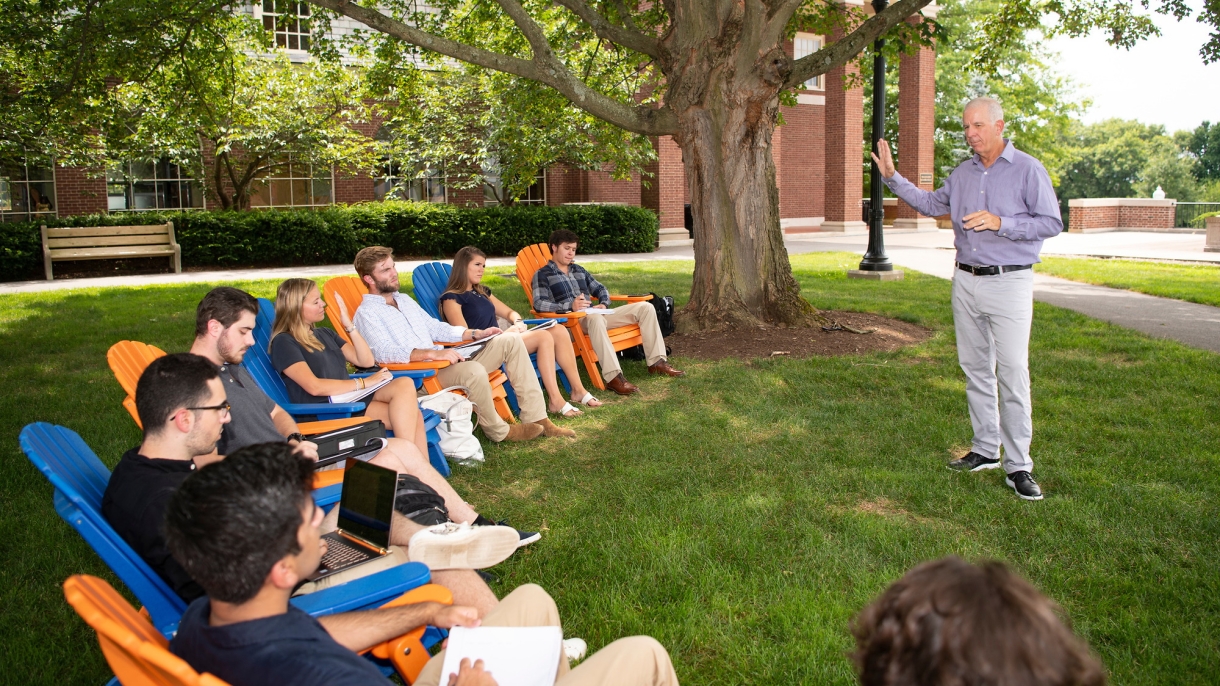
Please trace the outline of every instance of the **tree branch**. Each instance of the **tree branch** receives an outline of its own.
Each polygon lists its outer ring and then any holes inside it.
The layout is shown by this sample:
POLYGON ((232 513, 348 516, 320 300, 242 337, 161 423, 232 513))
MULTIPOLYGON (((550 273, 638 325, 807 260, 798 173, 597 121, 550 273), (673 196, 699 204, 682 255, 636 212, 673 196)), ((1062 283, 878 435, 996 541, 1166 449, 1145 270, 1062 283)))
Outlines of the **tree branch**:
POLYGON ((885 33, 891 28, 928 5, 933 0, 901 0, 867 20, 845 37, 810 55, 795 61, 791 71, 784 84, 785 89, 794 87, 813 77, 824 73, 847 62, 865 49, 867 45, 885 33))
MULTIPOLYGON (((634 30, 618 26, 612 23, 582 0, 555 0, 578 16, 585 22, 590 25, 599 37, 605 39, 654 58, 659 58, 661 49, 659 41, 655 38, 634 30)), ((620 7, 620 13, 626 9, 620 7)))
POLYGON ((308 0, 312 4, 340 13, 381 32, 422 48, 471 64, 533 80, 553 88, 578 107, 599 118, 633 132, 650 136, 675 134, 678 128, 677 117, 670 108, 627 105, 589 87, 555 59, 539 28, 514 0, 499 0, 507 13, 513 4, 524 16, 524 22, 514 19, 530 41, 535 53, 533 60, 525 60, 467 45, 429 33, 347 0, 308 0), (539 36, 542 44, 535 44, 539 36), (538 35, 531 37, 536 28, 538 35))

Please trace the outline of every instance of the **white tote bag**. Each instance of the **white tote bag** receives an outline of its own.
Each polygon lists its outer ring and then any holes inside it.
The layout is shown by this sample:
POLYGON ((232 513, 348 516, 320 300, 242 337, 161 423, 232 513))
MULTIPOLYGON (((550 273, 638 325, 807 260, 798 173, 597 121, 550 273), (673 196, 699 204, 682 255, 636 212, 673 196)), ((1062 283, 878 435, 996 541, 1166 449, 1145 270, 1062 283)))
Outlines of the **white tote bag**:
POLYGON ((436 427, 440 438, 439 445, 445 456, 463 465, 474 465, 484 462, 483 448, 474 434, 478 416, 474 412, 474 403, 467 397, 451 391, 455 390, 469 391, 465 387, 454 386, 443 389, 435 394, 419 397, 419 405, 440 414, 443 421, 436 427))

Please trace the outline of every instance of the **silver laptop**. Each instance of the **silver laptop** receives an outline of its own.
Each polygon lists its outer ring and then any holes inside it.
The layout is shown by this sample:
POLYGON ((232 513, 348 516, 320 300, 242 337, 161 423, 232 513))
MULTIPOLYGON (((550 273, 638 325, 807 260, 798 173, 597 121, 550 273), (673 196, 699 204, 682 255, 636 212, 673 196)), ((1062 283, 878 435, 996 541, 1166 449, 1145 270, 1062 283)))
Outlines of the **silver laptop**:
POLYGON ((344 477, 336 531, 324 535, 328 548, 317 570, 308 580, 314 581, 389 554, 391 524, 398 476, 394 470, 357 460, 348 460, 344 477))

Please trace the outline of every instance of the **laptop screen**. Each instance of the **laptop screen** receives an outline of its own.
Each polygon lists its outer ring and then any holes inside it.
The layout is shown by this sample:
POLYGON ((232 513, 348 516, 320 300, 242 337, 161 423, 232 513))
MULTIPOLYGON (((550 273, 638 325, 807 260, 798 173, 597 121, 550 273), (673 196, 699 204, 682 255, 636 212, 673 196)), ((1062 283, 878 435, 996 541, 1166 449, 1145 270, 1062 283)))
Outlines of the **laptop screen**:
POLYGON ((390 527, 396 490, 397 472, 370 463, 351 460, 344 476, 338 521, 338 527, 351 534, 364 539, 374 545, 384 548, 389 546, 390 527))

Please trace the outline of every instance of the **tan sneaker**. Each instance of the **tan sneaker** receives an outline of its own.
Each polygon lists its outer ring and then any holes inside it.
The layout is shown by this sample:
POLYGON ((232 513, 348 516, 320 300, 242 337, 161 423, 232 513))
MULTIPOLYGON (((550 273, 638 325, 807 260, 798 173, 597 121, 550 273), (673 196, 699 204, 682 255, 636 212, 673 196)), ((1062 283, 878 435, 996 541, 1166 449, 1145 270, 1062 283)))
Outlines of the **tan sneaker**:
POLYGON ((477 526, 448 522, 417 531, 411 538, 408 547, 408 556, 411 561, 424 563, 432 570, 459 569, 481 569, 493 566, 507 558, 518 548, 520 535, 515 529, 505 526, 477 526))
POLYGON ((504 440, 518 442, 531 440, 540 436, 544 433, 544 427, 537 423, 518 423, 510 425, 509 431, 504 440))
POLYGON ((544 434, 549 437, 562 437, 575 438, 576 434, 573 430, 559 427, 552 422, 548 417, 532 424, 542 427, 544 434))

